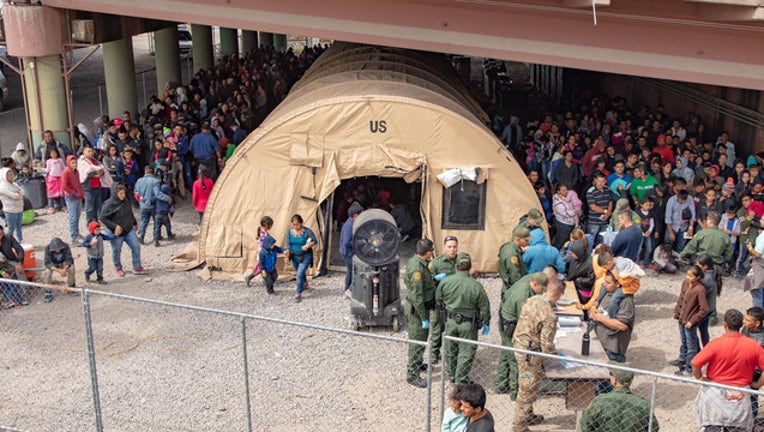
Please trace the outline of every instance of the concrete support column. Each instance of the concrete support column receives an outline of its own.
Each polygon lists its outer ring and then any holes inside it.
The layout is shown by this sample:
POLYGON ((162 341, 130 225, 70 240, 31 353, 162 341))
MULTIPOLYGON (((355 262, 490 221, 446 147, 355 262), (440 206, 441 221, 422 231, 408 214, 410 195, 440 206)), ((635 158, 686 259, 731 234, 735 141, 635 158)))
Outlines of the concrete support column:
POLYGON ((36 150, 45 130, 51 130, 58 141, 71 145, 68 129, 67 98, 62 72, 61 56, 55 55, 42 57, 28 58, 23 58, 25 87, 28 98, 28 114, 31 127, 32 141, 36 150))
POLYGON ((237 29, 235 29, 220 27, 220 33, 221 55, 227 55, 238 54, 238 34, 237 29))
POLYGON ((214 66, 212 36, 212 30, 210 26, 192 24, 191 28, 193 43, 193 63, 194 73, 198 72, 201 68, 205 70, 214 66))
POLYGON ((171 81, 177 83, 181 83, 180 58, 178 43, 178 33, 176 25, 155 32, 155 43, 156 53, 155 57, 156 65, 157 87, 157 96, 161 98, 161 95, 165 88, 167 83, 171 81))
POLYGON ((258 48, 258 32, 246 30, 242 30, 241 41, 241 48, 242 54, 246 54, 258 48))
POLYGON ((103 44, 103 58, 108 106, 108 113, 111 118, 120 117, 124 111, 130 111, 132 118, 137 118, 137 100, 132 38, 128 37, 119 40, 103 44))
POLYGON ((273 33, 265 32, 259 32, 259 38, 260 46, 265 47, 272 47, 274 44, 274 35, 273 33))
POLYGON ((273 45, 276 51, 283 52, 287 50, 287 38, 286 34, 274 34, 273 39, 273 45))

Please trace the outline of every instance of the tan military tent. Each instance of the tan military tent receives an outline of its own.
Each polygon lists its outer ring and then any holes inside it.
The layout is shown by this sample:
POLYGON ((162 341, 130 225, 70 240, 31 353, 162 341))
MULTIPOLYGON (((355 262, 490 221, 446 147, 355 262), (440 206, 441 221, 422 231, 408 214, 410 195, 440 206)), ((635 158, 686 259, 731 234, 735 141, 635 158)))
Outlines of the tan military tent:
POLYGON ((239 147, 218 179, 206 208, 199 238, 199 260, 205 261, 214 278, 237 278, 251 269, 257 254, 257 227, 261 216, 269 215, 276 221, 272 233, 283 246, 292 214, 300 214, 308 227, 315 231, 321 243, 314 251, 316 264, 320 264, 327 230, 323 202, 329 200, 342 180, 366 176, 394 177, 421 184, 422 192, 420 211, 424 234, 435 242, 438 253, 446 235, 456 235, 460 241, 460 250, 471 253, 474 268, 483 272, 496 272, 498 247, 509 238, 512 229, 529 209, 540 206, 535 193, 518 164, 485 125, 488 119, 457 78, 452 68, 441 55, 396 49, 348 44, 336 44, 321 56, 294 87, 287 97, 239 147))

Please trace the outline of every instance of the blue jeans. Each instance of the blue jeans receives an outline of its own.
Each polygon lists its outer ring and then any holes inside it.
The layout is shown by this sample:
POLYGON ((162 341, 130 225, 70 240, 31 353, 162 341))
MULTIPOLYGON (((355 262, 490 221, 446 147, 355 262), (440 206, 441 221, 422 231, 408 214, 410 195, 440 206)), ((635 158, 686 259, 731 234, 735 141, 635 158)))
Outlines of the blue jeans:
POLYGON ((753 306, 764 307, 764 288, 759 288, 751 290, 751 294, 753 301, 753 306))
POLYGON ((602 243, 602 238, 598 233, 603 232, 607 229, 607 222, 600 223, 596 223, 589 222, 587 225, 587 233, 592 235, 594 242, 592 249, 596 246, 602 243))
POLYGON ((622 363, 626 363, 626 359, 625 354, 617 353, 607 350, 605 350, 607 356, 609 360, 618 362, 622 363))
POLYGON ((201 225, 203 221, 203 218, 204 212, 197 212, 199 216, 199 225, 201 225))
POLYGON ((709 328, 709 324, 711 313, 708 313, 697 325, 700 335, 700 339, 702 346, 706 346, 710 340, 709 328))
POLYGON ((79 221, 82 210, 82 200, 66 197, 65 199, 68 212, 68 219, 70 235, 72 239, 76 239, 79 235, 79 221))
POLYGON ((191 190, 193 183, 193 179, 191 173, 192 172, 191 167, 191 162, 182 157, 181 156, 182 162, 183 172, 183 176, 185 180, 186 186, 186 191, 191 190))
POLYGON ((644 252, 642 259, 642 263, 646 266, 652 262, 653 257, 654 247, 655 241, 652 235, 647 237, 643 237, 642 244, 641 248, 644 252))
POLYGON ((8 226, 8 231, 15 236, 18 242, 22 243, 23 240, 21 224, 23 212, 13 213, 5 212, 5 216, 8 226))
POLYGON ((680 322, 679 325, 680 335, 681 341, 681 345, 679 359, 685 362, 684 369, 688 371, 692 370, 691 362, 694 357, 699 351, 698 325, 697 324, 688 329, 683 326, 680 322))
POLYGON ((737 261, 736 272, 742 275, 746 274, 745 273, 745 262, 749 255, 749 251, 744 243, 740 242, 739 249, 739 256, 737 261))
POLYGON ((103 280, 103 258, 98 258, 88 257, 88 267, 86 271, 85 270, 85 275, 89 277, 91 275, 95 272, 99 281, 103 280))
MULTIPOLYGON (((673 245, 673 250, 681 253, 685 246, 690 240, 684 239, 684 235, 688 230, 681 230, 677 232, 674 230, 675 238, 673 245)), ((666 237, 666 241, 671 241, 667 229, 666 237)))
POLYGON ((140 218, 138 234, 139 238, 143 238, 147 230, 148 225, 149 221, 153 221, 154 225, 154 241, 158 240, 157 231, 157 224, 155 216, 155 210, 152 206, 151 208, 140 208, 140 218))
POLYGON ((307 253, 299 256, 292 252, 290 254, 290 258, 294 267, 296 271, 297 285, 296 294, 299 295, 304 291, 304 288, 307 281, 306 273, 308 268, 311 267, 313 258, 311 253, 307 253))
POLYGON ((347 271, 346 272, 344 289, 347 290, 351 288, 353 271, 353 255, 342 255, 344 262, 345 262, 347 271))
POLYGON ((2 294, 6 301, 12 301, 21 305, 23 298, 19 290, 19 286, 15 283, 9 280, 4 280, 0 285, 0 291, 2 291, 2 294))
POLYGON ((102 197, 100 188, 85 191, 85 204, 86 220, 88 224, 94 221, 98 221, 100 212, 101 202, 102 197))
MULTIPOLYGON (((133 269, 142 268, 140 260, 140 243, 137 235, 134 229, 130 229, 128 233, 122 236, 117 236, 111 241, 112 251, 112 257, 116 270, 122 270, 121 257, 122 244, 126 242, 131 251, 133 269)), ((104 231, 110 235, 114 235, 113 232, 104 226, 104 231)))
POLYGON ((169 239, 172 235, 170 216, 167 214, 155 214, 154 235, 155 240, 159 239, 161 232, 161 227, 165 227, 169 239))

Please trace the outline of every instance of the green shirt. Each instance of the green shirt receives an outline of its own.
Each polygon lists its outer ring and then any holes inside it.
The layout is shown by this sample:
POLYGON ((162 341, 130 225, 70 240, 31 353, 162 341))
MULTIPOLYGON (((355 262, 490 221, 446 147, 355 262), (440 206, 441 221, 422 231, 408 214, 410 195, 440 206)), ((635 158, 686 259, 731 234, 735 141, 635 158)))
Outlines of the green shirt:
POLYGON ((506 321, 517 322, 519 318, 522 306, 528 299, 535 295, 535 292, 530 288, 531 274, 525 276, 512 285, 505 295, 505 297, 500 310, 501 315, 506 321))
MULTIPOLYGON (((582 432, 614 432, 647 431, 650 415, 650 403, 644 398, 635 395, 626 387, 617 387, 611 392, 596 396, 592 401, 588 409, 583 413, 580 424, 582 432)), ((659 423, 653 414, 652 425, 652 431, 659 432, 659 423)))
POLYGON ((456 262, 456 258, 450 259, 445 254, 441 254, 441 255, 431 260, 428 266, 429 270, 433 277, 443 273, 447 275, 453 275, 456 271, 455 266, 456 262))
POLYGON ((436 290, 436 301, 437 305, 444 305, 447 311, 452 314, 461 314, 467 317, 475 317, 483 319, 483 324, 490 325, 490 303, 485 290, 480 282, 472 278, 465 272, 457 272, 441 281, 436 290))
POLYGON ((499 255, 498 271, 503 284, 502 293, 528 273, 522 258, 522 250, 512 241, 506 243, 500 248, 499 255))
POLYGON ((633 179, 630 188, 630 194, 636 198, 637 202, 641 201, 647 192, 652 189, 659 183, 654 177, 647 173, 646 179, 642 180, 638 178, 633 179))
POLYGON ((414 308, 416 315, 418 315, 422 321, 429 319, 429 314, 425 304, 429 302, 434 302, 436 285, 428 268, 428 262, 415 255, 408 260, 404 281, 407 288, 407 302, 414 308))
POLYGON ((731 260, 733 253, 731 242, 728 235, 724 233, 716 227, 707 227, 697 233, 684 248, 681 252, 680 257, 685 258, 691 255, 708 254, 713 260, 716 265, 722 265, 731 260))

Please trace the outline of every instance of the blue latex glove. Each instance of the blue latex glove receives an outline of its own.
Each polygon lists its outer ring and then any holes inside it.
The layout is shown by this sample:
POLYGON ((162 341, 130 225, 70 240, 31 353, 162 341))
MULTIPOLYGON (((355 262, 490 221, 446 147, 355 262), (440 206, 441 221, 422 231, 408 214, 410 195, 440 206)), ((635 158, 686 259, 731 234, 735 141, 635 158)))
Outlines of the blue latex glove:
POLYGON ((434 277, 437 282, 439 282, 443 280, 447 275, 444 273, 440 273, 434 277))
POLYGON ((482 330, 481 334, 484 336, 488 335, 490 330, 490 326, 485 324, 482 325, 482 330))
POLYGON ((429 320, 423 320, 422 323, 422 329, 428 329, 430 328, 430 324, 429 320))
POLYGON ((555 350, 557 355, 563 357, 566 355, 561 351, 562 350, 557 349, 555 350))

